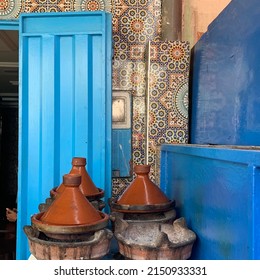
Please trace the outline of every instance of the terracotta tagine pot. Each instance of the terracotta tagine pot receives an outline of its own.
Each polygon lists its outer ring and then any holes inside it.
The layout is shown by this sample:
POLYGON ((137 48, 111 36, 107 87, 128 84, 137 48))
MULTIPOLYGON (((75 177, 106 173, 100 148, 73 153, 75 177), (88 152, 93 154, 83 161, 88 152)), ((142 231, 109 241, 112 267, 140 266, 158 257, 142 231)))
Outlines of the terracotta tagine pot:
POLYGON ((133 182, 129 185, 120 197, 115 201, 111 200, 110 205, 113 211, 124 212, 140 213, 151 212, 158 212, 165 211, 173 207, 174 201, 169 200, 159 187, 152 182, 149 177, 150 165, 136 165, 134 168, 134 172, 136 173, 136 177, 133 182))
POLYGON ((31 219, 33 225, 40 231, 53 238, 63 239, 67 239, 73 238, 73 235, 78 234, 82 234, 95 231, 105 227, 108 223, 108 215, 95 209, 93 205, 88 201, 79 188, 81 181, 81 175, 77 174, 67 174, 63 176, 63 183, 64 189, 48 208, 45 212, 33 215, 31 219))
MULTIPOLYGON (((81 175, 81 183, 79 187, 79 188, 85 197, 87 197, 89 201, 94 200, 101 199, 104 195, 104 190, 97 188, 89 175, 86 169, 86 158, 80 157, 74 157, 72 160, 72 167, 69 173, 70 174, 77 174, 81 175)), ((59 185, 61 186, 55 188, 51 190, 50 195, 51 193, 51 197, 55 197, 61 193, 64 189, 64 184, 59 185)))

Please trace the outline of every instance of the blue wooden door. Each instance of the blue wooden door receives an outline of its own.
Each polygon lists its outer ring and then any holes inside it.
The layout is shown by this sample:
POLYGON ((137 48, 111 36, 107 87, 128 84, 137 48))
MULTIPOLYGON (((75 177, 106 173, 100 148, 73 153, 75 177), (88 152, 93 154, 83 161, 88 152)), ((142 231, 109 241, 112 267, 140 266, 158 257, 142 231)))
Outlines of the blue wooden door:
POLYGON ((97 187, 104 189, 106 198, 111 197, 111 70, 111 15, 105 12, 85 12, 83 13, 59 13, 27 14, 21 15, 19 24, 20 30, 20 103, 19 158, 18 207, 17 240, 17 259, 26 259, 29 255, 28 242, 22 226, 31 224, 30 218, 32 214, 39 212, 38 207, 49 195, 50 190, 61 183, 63 174, 70 172, 72 156, 87 157, 87 169, 97 187))

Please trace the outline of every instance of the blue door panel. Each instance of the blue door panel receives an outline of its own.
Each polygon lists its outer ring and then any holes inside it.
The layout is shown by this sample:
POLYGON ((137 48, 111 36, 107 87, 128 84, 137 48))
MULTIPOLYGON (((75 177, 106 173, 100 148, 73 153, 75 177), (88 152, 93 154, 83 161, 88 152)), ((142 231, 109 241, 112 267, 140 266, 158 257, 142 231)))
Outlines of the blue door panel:
POLYGON ((97 187, 104 189, 106 198, 111 197, 111 70, 111 15, 105 12, 67 13, 33 14, 22 15, 20 19, 20 102, 19 156, 18 209, 17 259, 26 259, 29 254, 26 236, 23 232, 23 226, 31 223, 30 218, 32 214, 39 212, 38 207, 49 195, 50 190, 61 183, 63 175, 70 171, 72 156, 87 157, 87 169, 97 187))
POLYGON ((60 12, 57 18, 57 13, 46 13, 40 14, 37 20, 37 24, 35 21, 35 16, 34 14, 23 16, 23 19, 20 25, 20 29, 22 33, 26 32, 28 34, 67 34, 69 35, 82 32, 82 33, 86 34, 86 30, 90 34, 101 34, 106 32, 108 26, 105 26, 106 17, 109 18, 109 13, 104 16, 103 12, 96 12, 74 13, 69 12, 63 13, 62 17, 60 12))

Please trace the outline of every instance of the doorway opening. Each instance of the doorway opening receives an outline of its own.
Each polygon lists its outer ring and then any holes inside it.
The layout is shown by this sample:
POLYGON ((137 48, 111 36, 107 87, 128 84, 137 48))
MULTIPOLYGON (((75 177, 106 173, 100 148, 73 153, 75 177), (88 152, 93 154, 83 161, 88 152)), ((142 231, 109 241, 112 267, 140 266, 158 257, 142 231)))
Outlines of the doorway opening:
POLYGON ((0 259, 15 259, 16 245, 16 222, 9 222, 6 216, 6 208, 17 208, 17 196, 18 182, 17 178, 18 168, 18 118, 19 120, 18 105, 19 96, 18 89, 19 73, 18 68, 19 64, 18 60, 19 46, 19 37, 18 30, 0 30, 0 259))

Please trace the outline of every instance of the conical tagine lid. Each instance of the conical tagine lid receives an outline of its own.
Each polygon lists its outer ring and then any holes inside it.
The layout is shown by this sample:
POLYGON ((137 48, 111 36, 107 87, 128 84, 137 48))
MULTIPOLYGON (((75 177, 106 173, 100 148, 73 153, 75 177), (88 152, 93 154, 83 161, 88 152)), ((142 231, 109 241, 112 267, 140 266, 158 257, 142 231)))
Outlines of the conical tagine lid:
POLYGON ((40 218, 40 221, 43 223, 53 225, 86 225, 95 223, 103 219, 100 214, 91 204, 85 197, 79 188, 81 181, 81 176, 77 174, 67 174, 63 176, 63 181, 64 189, 62 193, 56 198, 46 211, 40 218))
POLYGON ((134 171, 137 175, 133 182, 130 184, 114 204, 112 202, 112 207, 122 212, 153 212, 157 212, 161 210, 169 209, 172 205, 173 202, 169 200, 159 187, 150 180, 148 175, 150 171, 150 165, 137 165, 134 167, 134 171))
MULTIPOLYGON (((104 191, 101 189, 97 188, 88 173, 86 169, 86 158, 80 157, 74 157, 72 160, 72 167, 69 173, 70 174, 77 174, 81 175, 81 183, 79 187, 79 188, 83 194, 85 196, 89 198, 100 198, 104 196, 104 191)), ((61 193, 64 189, 64 184, 62 184, 56 189, 56 193, 61 193)))

